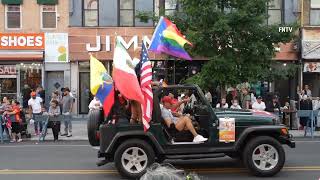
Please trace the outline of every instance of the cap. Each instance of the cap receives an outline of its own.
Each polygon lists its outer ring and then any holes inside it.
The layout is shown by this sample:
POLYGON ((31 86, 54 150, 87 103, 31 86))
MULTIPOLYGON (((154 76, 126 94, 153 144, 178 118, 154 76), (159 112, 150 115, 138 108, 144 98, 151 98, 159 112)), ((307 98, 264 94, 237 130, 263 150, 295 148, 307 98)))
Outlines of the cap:
POLYGON ((257 99, 262 99, 262 97, 260 96, 258 96, 257 99))
POLYGON ((31 92, 31 96, 36 96, 36 92, 31 92))
POLYGON ((167 102, 168 103, 172 104, 172 98, 169 96, 165 96, 162 98, 162 102, 165 103, 167 102))

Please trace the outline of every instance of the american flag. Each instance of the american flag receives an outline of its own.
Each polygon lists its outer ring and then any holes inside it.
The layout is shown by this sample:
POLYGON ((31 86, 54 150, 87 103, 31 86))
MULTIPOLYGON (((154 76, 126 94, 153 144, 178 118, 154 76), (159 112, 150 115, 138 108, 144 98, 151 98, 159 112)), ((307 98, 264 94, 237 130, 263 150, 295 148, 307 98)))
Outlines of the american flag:
POLYGON ((140 65, 140 84, 141 88, 144 98, 144 104, 140 105, 142 106, 142 121, 144 126, 144 130, 147 131, 150 127, 149 123, 151 119, 152 114, 153 102, 153 94, 151 85, 152 77, 152 66, 150 61, 148 55, 147 49, 144 42, 143 41, 142 45, 140 65))

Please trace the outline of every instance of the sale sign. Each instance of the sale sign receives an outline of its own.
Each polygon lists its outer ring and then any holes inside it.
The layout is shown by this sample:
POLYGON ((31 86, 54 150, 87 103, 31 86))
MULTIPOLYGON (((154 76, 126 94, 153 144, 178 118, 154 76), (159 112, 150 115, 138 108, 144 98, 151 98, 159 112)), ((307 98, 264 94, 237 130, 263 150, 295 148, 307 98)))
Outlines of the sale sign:
POLYGON ((45 46, 45 42, 44 33, 0 33, 0 49, 2 50, 6 49, 10 50, 15 49, 26 50, 30 49, 31 50, 43 50, 45 46))
POLYGON ((219 141, 222 142, 235 142, 235 118, 219 118, 219 141))

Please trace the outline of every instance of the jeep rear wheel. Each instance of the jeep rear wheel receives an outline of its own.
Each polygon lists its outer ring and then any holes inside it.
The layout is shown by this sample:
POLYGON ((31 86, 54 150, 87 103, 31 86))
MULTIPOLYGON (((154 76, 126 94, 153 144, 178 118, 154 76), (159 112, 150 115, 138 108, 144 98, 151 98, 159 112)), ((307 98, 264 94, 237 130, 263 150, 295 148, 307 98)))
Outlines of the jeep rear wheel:
POLYGON ((88 138, 90 145, 95 146, 99 146, 100 142, 99 141, 99 127, 101 123, 103 120, 103 115, 101 111, 99 110, 90 110, 89 114, 89 118, 87 124, 88 138))
POLYGON ((253 139, 247 144, 243 152, 243 161, 245 165, 250 171, 252 174, 256 176, 267 177, 275 175, 277 173, 283 168, 285 160, 285 153, 283 148, 281 144, 275 139, 271 137, 265 136, 261 136, 253 139))
POLYGON ((133 139, 124 142, 118 147, 115 153, 115 165, 121 175, 130 178, 138 178, 142 176, 146 171, 147 167, 149 167, 155 160, 155 155, 153 150, 151 146, 144 141, 137 139, 133 139))

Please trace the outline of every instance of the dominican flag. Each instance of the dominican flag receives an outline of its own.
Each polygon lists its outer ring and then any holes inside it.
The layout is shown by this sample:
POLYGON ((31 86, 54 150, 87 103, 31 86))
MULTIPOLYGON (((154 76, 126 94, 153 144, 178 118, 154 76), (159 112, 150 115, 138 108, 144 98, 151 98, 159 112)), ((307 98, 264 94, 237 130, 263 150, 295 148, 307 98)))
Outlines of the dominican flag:
POLYGON ((142 93, 144 97, 144 103, 141 105, 142 109, 142 121, 144 126, 144 130, 147 131, 150 127, 149 123, 151 119, 152 114, 153 102, 153 94, 151 85, 152 77, 152 66, 150 61, 148 55, 147 49, 144 42, 142 44, 141 57, 140 64, 139 64, 141 68, 140 71, 140 84, 142 93))

